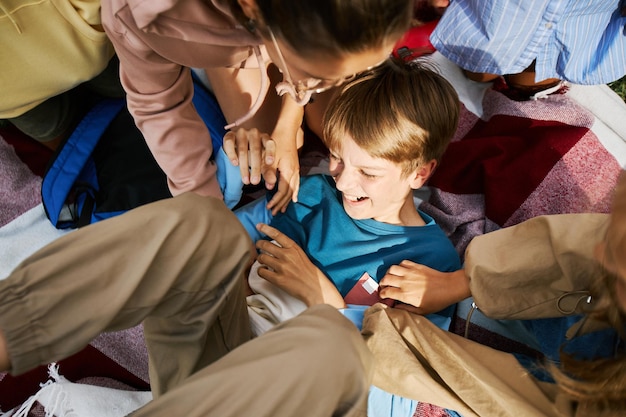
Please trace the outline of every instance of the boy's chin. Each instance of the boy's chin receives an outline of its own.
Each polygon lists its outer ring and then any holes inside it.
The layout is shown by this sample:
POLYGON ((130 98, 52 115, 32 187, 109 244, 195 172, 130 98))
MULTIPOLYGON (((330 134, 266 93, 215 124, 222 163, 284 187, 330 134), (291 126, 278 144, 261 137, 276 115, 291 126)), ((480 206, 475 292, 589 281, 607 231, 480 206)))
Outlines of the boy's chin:
POLYGON ((371 213, 366 213, 366 210, 355 207, 350 206, 345 203, 344 204, 344 209, 350 218, 357 220, 371 219, 372 218, 371 213))

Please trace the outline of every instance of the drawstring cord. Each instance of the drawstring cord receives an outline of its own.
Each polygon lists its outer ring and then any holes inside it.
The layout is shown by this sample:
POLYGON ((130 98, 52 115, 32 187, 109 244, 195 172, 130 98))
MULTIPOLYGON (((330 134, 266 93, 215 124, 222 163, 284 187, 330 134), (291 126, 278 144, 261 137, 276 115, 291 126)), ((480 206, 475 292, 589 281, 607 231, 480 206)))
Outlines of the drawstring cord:
MULTIPOLYGON (((259 69, 261 72, 261 84, 259 93, 255 102, 248 112, 243 116, 239 118, 234 122, 224 127, 225 130, 229 130, 242 124, 254 116, 262 104, 267 93, 268 77, 266 71, 265 61, 258 45, 254 45, 253 48, 258 64, 259 69)), ((275 88, 279 97, 288 94, 298 105, 303 106, 310 102, 312 95, 314 91, 310 90, 298 92, 294 86, 285 61, 280 50, 276 47, 277 52, 283 68, 285 69, 284 80, 278 83, 275 88)), ((270 37, 276 46, 276 38, 270 29, 270 37)), ((254 26, 248 27, 252 32, 254 26)), ((253 23, 248 24, 253 25, 253 23)))
POLYGON ((575 313, 577 309, 581 302, 584 302, 587 306, 591 305, 592 301, 593 301, 592 297, 588 291, 573 291, 564 294, 557 299, 556 305, 559 312, 564 315, 571 315, 575 313), (572 295, 579 295, 579 297, 572 309, 566 310, 561 306, 561 302, 567 297, 572 295))
POLYGON ((475 310, 478 310, 478 308, 474 301, 473 303, 472 301, 471 308, 468 313, 466 320, 465 330, 464 334, 464 338, 468 339, 469 333, 469 327, 471 319, 472 316, 475 310))
POLYGON ((0 2, 0 9, 11 22, 15 28, 18 33, 18 34, 22 34, 22 31, 19 25, 12 15, 13 14, 9 13, 3 5, 1 1, 0 2))
POLYGON ((265 60, 264 60, 259 46, 254 44, 253 48, 258 64, 261 75, 261 84, 257 98, 253 105, 246 114, 236 120, 232 123, 225 126, 224 129, 227 130, 237 127, 249 120, 254 116, 264 101, 268 84, 268 76, 266 70, 265 60))
POLYGON ((285 60, 278 45, 274 34, 270 27, 267 27, 272 41, 281 63, 283 70, 284 68, 283 76, 284 80, 276 85, 276 91, 279 96, 283 96, 285 94, 289 94, 291 97, 298 105, 303 106, 309 102, 313 93, 313 90, 297 91, 292 79, 285 60))

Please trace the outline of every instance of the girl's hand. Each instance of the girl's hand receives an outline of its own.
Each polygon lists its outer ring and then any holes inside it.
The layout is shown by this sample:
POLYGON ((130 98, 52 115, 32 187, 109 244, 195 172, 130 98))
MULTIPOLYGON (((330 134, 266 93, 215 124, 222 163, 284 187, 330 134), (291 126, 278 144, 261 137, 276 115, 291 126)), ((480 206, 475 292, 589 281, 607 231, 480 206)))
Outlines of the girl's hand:
POLYGON ((296 140, 282 138, 282 145, 278 148, 274 139, 267 134, 259 132, 257 128, 251 129, 238 128, 237 130, 228 132, 223 139, 223 148, 228 158, 234 166, 239 166, 243 184, 258 184, 263 176, 267 190, 273 190, 278 181, 278 189, 266 206, 275 215, 280 211, 284 212, 292 198, 297 195, 300 181, 299 172, 299 161, 296 140))
MULTIPOLYGON (((273 172, 278 175, 278 186, 276 192, 268 203, 267 208, 275 215, 279 212, 285 212, 290 201, 297 202, 297 198, 300 182, 300 169, 298 148, 298 144, 303 142, 303 133, 302 129, 298 129, 295 137, 290 137, 288 131, 286 137, 281 137, 280 131, 274 131, 275 141, 281 145, 277 147, 274 167, 277 169, 273 172)), ((266 188, 273 189, 276 183, 273 183, 266 188)))
POLYGON ((420 264, 405 260, 398 265, 391 266, 385 276, 381 279, 379 293, 380 297, 393 299, 405 304, 398 304, 394 307, 404 309, 419 314, 427 314, 439 311, 470 296, 469 281, 463 269, 453 272, 441 272, 420 264))
MULTIPOLYGON (((276 192, 268 203, 267 207, 275 216, 279 211, 284 213, 290 201, 297 202, 297 198, 300 184, 300 170, 298 149, 303 145, 304 137, 304 133, 301 126, 303 121, 304 111, 303 107, 297 104, 286 94, 282 99, 282 104, 278 120, 272 133, 272 137, 276 143, 276 159, 274 165, 278 177, 278 186, 276 192)), ((275 184, 271 184, 273 185, 267 189, 272 189, 275 184)))
POLYGON ((256 128, 250 129, 239 128, 235 131, 230 131, 223 137, 223 148, 226 154, 233 165, 240 167, 241 176, 243 184, 259 184, 262 174, 268 184, 273 184, 276 182, 275 172, 272 168, 275 161, 276 147, 275 143, 268 134, 259 132, 256 128))
POLYGON ((309 259, 302 249, 291 239, 276 229, 266 224, 258 224, 257 229, 279 244, 278 245, 266 240, 257 241, 256 246, 260 253, 257 258, 262 267, 258 269, 258 275, 279 287, 291 295, 303 301, 308 306, 319 304, 329 304, 339 308, 344 308, 345 304, 342 297, 334 285, 309 259))

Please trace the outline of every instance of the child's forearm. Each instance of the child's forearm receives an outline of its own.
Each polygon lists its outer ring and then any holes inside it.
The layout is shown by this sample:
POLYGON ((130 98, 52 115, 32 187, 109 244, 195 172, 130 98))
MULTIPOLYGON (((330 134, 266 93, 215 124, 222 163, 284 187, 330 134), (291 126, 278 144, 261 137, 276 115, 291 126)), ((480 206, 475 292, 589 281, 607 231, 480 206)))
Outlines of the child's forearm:
POLYGON ((471 292, 469 284, 469 278, 463 268, 454 272, 451 272, 449 276, 450 280, 450 305, 454 304, 463 300, 471 296, 471 292))
POLYGON ((308 293, 307 297, 303 301, 310 307, 319 304, 328 304, 338 309, 345 308, 346 304, 342 296, 334 285, 317 267, 317 275, 315 279, 318 283, 318 288, 320 289, 318 292, 312 291, 308 293))

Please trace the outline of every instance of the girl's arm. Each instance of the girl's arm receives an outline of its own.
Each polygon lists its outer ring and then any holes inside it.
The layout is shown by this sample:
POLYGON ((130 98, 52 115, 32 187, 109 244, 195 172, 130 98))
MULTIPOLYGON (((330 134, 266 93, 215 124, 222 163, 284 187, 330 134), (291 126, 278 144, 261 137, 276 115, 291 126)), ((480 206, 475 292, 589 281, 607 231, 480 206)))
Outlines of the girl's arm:
POLYGON ((279 211, 284 212, 290 200, 296 202, 300 183, 299 169, 300 171, 298 149, 303 145, 303 131, 301 127, 304 115, 304 109, 286 94, 282 99, 282 104, 278 120, 272 136, 276 146, 274 167, 278 170, 278 181, 276 192, 268 204, 268 208, 275 214, 279 211))

